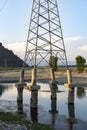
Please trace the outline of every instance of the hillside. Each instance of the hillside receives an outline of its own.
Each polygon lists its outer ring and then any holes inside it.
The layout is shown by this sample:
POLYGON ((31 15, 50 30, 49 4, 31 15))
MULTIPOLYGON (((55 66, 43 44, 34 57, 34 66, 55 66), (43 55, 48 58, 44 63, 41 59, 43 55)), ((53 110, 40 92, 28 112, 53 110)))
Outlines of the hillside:
POLYGON ((1 42, 0 44, 0 67, 22 67, 23 65, 23 60, 21 59, 10 50, 6 49, 2 44, 1 42))

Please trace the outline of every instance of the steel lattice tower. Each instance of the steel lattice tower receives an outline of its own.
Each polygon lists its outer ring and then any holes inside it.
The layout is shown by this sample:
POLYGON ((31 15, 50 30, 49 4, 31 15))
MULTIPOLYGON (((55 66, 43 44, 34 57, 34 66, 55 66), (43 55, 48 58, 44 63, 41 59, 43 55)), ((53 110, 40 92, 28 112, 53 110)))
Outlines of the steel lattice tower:
POLYGON ((26 49, 25 53, 25 57, 24 61, 30 65, 31 66, 38 66, 43 65, 43 66, 48 64, 49 66, 49 60, 50 56, 54 56, 58 57, 58 65, 63 65, 67 66, 67 60, 64 43, 63 36, 62 32, 60 19, 59 14, 57 3, 57 0, 33 0, 32 10, 31 14, 29 30, 28 35, 26 49))

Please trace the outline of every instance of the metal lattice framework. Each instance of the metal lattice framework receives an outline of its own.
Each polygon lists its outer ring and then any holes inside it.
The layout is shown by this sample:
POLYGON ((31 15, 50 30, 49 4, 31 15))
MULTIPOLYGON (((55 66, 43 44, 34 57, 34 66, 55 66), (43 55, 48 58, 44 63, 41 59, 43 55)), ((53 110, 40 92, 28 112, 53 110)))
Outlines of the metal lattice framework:
POLYGON ((30 65, 31 66, 36 66, 43 65, 43 66, 48 64, 49 66, 49 60, 50 56, 54 56, 58 57, 58 64, 62 65, 61 64, 61 63, 66 66, 67 66, 67 61, 65 49, 63 37, 62 32, 60 20, 58 9, 57 2, 57 0, 33 0, 32 11, 30 21, 30 23, 28 35, 26 48, 25 57, 24 61, 30 65))

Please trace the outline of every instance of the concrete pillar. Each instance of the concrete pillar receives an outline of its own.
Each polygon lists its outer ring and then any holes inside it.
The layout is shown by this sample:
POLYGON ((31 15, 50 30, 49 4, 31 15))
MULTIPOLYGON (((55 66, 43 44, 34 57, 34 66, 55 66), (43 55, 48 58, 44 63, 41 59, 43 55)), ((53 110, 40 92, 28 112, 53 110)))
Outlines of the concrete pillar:
POLYGON ((52 86, 54 84, 49 84, 51 85, 51 110, 48 111, 50 112, 52 117, 51 122, 53 126, 55 126, 55 122, 56 114, 58 114, 57 107, 57 98, 56 91, 57 93, 56 88, 55 86, 52 86))
POLYGON ((55 93, 54 97, 52 94, 51 97, 51 110, 48 111, 52 113, 54 114, 57 114, 58 113, 57 108, 57 97, 55 93))
POLYGON ((52 100, 53 98, 56 99, 56 93, 58 89, 57 86, 57 84, 53 84, 52 83, 50 84, 51 96, 52 100))
POLYGON ((49 84, 51 92, 51 110, 53 113, 57 113, 56 107, 57 95, 58 94, 56 94, 58 89, 57 88, 57 84, 49 84))
POLYGON ((53 69, 51 68, 50 67, 50 72, 51 80, 49 81, 50 91, 51 89, 51 94, 54 96, 57 90, 58 90, 57 83, 55 80, 55 74, 53 69))
POLYGON ((22 84, 16 84, 17 92, 17 107, 18 111, 17 109, 18 114, 23 114, 23 88, 24 88, 22 84))
POLYGON ((53 69, 51 68, 50 67, 50 72, 51 80, 54 81, 55 81, 55 74, 53 69))
POLYGON ((30 111, 31 119, 34 123, 37 122, 38 122, 38 91, 36 90, 32 91, 31 92, 30 105, 30 111))
POLYGON ((20 72, 20 77, 19 82, 22 83, 24 82, 24 68, 22 68, 20 72))
POLYGON ((30 91, 33 91, 41 89, 40 88, 40 86, 36 84, 36 75, 37 71, 36 68, 33 68, 32 70, 32 74, 31 85, 30 83, 28 87, 30 91))
POLYGON ((17 89, 17 106, 18 110, 16 111, 20 114, 23 114, 23 89, 26 84, 25 82, 24 84, 24 68, 22 68, 20 72, 20 76, 19 83, 16 83, 15 86, 17 89))
POLYGON ((36 73, 36 68, 33 68, 32 71, 32 79, 31 80, 32 86, 36 84, 36 75, 37 71, 36 73))
POLYGON ((74 103, 70 104, 68 104, 68 110, 69 118, 75 118, 75 114, 74 103))
POLYGON ((70 69, 67 69, 67 76, 68 84, 69 86, 72 82, 72 78, 71 71, 70 69))
POLYGON ((74 88, 70 88, 68 92, 68 104, 73 104, 74 102, 74 88))
POLYGON ((73 103, 69 102, 68 105, 68 114, 69 116, 67 122, 68 120, 68 130, 73 130, 73 125, 75 122, 75 114, 74 101, 73 103))

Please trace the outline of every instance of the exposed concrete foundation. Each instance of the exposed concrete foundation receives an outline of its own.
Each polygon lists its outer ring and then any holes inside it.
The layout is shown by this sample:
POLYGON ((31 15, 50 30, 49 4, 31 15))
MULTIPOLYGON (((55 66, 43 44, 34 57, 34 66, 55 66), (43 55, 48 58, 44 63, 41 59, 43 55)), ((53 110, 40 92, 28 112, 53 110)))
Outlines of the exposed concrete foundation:
POLYGON ((55 93, 58 89, 57 87, 57 83, 55 79, 55 74, 53 69, 51 68, 50 67, 50 72, 51 80, 49 82, 50 87, 51 91, 51 93, 54 93, 54 94, 51 95, 55 95, 55 93))
POLYGON ((24 68, 22 68, 20 72, 20 77, 19 82, 22 83, 24 82, 24 68))
POLYGON ((40 89, 40 85, 37 85, 36 82, 36 73, 37 73, 35 68, 33 68, 32 71, 32 76, 31 83, 26 87, 31 91, 39 90, 40 89))
POLYGON ((71 89, 71 87, 68 92, 68 104, 73 104, 74 102, 74 88, 71 89))
POLYGON ((50 112, 52 117, 51 116, 52 122, 52 124, 55 125, 55 118, 57 113, 58 115, 57 106, 57 93, 56 95, 57 89, 57 83, 56 85, 53 81, 48 85, 50 85, 51 95, 51 110, 48 111, 50 112))
POLYGON ((72 84, 72 77, 71 70, 69 69, 67 69, 67 83, 64 84, 65 87, 70 88, 74 88, 72 87, 76 85, 72 84))
POLYGON ((34 90, 32 91, 31 92, 30 105, 31 120, 34 122, 38 122, 38 91, 36 90, 34 90))
POLYGON ((50 72, 51 80, 54 81, 55 81, 55 74, 53 69, 51 68, 50 67, 50 72))
POLYGON ((22 84, 16 84, 17 90, 17 106, 18 110, 16 111, 20 114, 23 114, 23 91, 24 85, 22 84))
POLYGON ((67 69, 67 80, 69 85, 72 84, 72 77, 71 70, 69 69, 67 69))
POLYGON ((26 83, 24 83, 24 68, 22 68, 20 72, 20 76, 19 83, 16 83, 15 86, 17 89, 17 106, 18 110, 16 111, 20 114, 23 114, 23 93, 24 85, 25 87, 26 83))
POLYGON ((32 77, 31 82, 32 86, 35 85, 36 85, 36 75, 37 71, 36 73, 36 68, 33 68, 32 71, 32 77))
POLYGON ((58 113, 57 108, 57 97, 55 93, 54 97, 52 94, 51 97, 51 110, 48 111, 52 113, 54 114, 57 114, 58 113))

